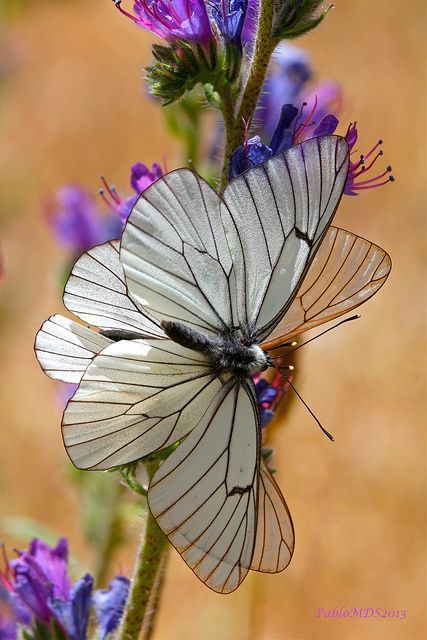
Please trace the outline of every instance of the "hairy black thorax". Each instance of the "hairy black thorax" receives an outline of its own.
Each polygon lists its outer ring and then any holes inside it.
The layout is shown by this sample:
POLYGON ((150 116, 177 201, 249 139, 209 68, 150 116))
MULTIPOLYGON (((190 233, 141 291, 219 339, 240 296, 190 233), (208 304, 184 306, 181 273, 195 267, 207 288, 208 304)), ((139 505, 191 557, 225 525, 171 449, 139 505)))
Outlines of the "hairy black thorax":
POLYGON ((161 326, 166 335, 175 342, 189 349, 205 354, 214 368, 218 373, 225 372, 231 372, 237 375, 250 375, 257 372, 266 370, 271 365, 271 358, 257 343, 251 343, 241 335, 238 330, 232 330, 213 336, 209 336, 174 321, 162 321, 161 326))

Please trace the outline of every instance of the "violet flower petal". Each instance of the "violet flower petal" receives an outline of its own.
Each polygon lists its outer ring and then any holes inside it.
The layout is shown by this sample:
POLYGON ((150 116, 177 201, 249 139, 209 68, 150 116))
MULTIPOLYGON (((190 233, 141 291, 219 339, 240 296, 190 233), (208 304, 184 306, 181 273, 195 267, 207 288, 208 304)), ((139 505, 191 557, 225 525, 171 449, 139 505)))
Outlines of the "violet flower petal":
POLYGON ((128 595, 130 584, 130 580, 123 576, 117 576, 110 581, 108 589, 103 589, 95 591, 93 595, 93 600, 101 634, 101 640, 105 640, 108 635, 114 632, 118 625, 122 616, 128 595))

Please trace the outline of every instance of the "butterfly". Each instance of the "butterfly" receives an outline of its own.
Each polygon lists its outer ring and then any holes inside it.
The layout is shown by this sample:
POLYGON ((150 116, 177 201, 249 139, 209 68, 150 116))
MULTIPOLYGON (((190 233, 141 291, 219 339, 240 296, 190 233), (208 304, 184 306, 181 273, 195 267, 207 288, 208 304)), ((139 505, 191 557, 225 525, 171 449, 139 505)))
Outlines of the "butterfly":
POLYGON ((250 570, 274 573, 283 570, 290 562, 294 547, 294 531, 289 511, 278 485, 262 459, 259 407, 251 375, 275 364, 271 352, 299 334, 352 310, 373 295, 384 283, 392 266, 387 253, 369 241, 331 225, 346 182, 350 155, 345 139, 334 135, 305 141, 237 176, 219 196, 200 176, 186 168, 171 171, 143 192, 133 209, 120 240, 95 247, 78 258, 65 288, 64 305, 90 327, 57 315, 44 322, 35 340, 36 355, 44 371, 53 378, 80 384, 62 416, 63 441, 73 463, 81 469, 105 469, 127 464, 179 442, 157 470, 148 489, 148 506, 161 529, 199 579, 216 592, 228 593, 236 589, 250 570))

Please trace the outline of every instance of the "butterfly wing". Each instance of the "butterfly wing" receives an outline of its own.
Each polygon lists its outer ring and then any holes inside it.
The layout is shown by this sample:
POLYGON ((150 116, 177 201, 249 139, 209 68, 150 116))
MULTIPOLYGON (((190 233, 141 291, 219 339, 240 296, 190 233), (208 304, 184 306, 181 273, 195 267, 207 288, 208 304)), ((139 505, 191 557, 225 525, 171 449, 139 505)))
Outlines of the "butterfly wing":
POLYGON ((79 324, 60 315, 54 315, 44 322, 35 339, 35 351, 38 362, 46 374, 52 378, 69 383, 78 383, 89 364, 99 352, 110 344, 111 340, 93 330, 79 324))
POLYGON ((67 309, 85 322, 102 329, 120 329, 138 333, 144 337, 165 337, 157 321, 149 316, 128 294, 123 269, 119 259, 119 244, 116 240, 95 247, 82 255, 75 264, 65 287, 64 296, 64 303, 67 309))
POLYGON ((313 259, 323 237, 334 215, 343 191, 348 171, 349 158, 348 145, 344 139, 336 136, 326 136, 305 141, 253 168, 231 181, 223 193, 222 215, 233 262, 233 268, 230 278, 234 290, 233 303, 233 321, 236 326, 248 325, 256 330, 256 339, 260 342, 274 329, 288 308, 309 265, 313 259))
POLYGON ((230 324, 231 308, 228 278, 231 267, 231 260, 220 215, 219 198, 215 191, 201 178, 188 169, 179 169, 166 175, 144 191, 134 207, 126 225, 121 244, 121 257, 130 294, 160 320, 169 319, 183 323, 208 333, 216 333, 230 324))
POLYGON ((170 445, 182 438, 199 422, 207 407, 223 385, 212 371, 204 356, 167 340, 124 340, 113 343, 96 356, 85 372, 75 394, 68 404, 63 416, 62 427, 64 443, 71 460, 79 469, 106 469, 131 462, 170 445))
POLYGON ((215 591, 221 593, 228 593, 237 588, 251 567, 257 528, 257 503, 259 456, 259 420, 257 398, 251 381, 241 383, 234 378, 224 384, 196 427, 169 457, 163 463, 152 479, 148 494, 149 507, 158 524, 185 561, 201 581, 215 591))
POLYGON ((292 557, 295 540, 294 531, 291 516, 285 501, 278 486, 263 460, 261 460, 260 468, 258 498, 258 511, 256 541, 250 569, 262 572, 276 573, 281 571, 287 567, 292 557))
POLYGON ((264 349, 272 349, 305 331, 338 317, 352 310, 374 295, 383 285, 391 270, 391 260, 387 253, 373 243, 342 229, 331 227, 328 231, 323 242, 312 263, 297 294, 285 316, 262 345, 264 349))

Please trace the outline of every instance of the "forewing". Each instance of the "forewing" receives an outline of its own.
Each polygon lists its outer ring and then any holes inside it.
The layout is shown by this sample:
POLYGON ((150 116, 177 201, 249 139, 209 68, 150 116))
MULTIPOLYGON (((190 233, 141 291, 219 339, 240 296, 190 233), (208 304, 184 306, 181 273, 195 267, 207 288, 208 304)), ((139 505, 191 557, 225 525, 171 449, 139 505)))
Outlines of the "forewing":
POLYGON ((308 140, 252 168, 230 182, 223 194, 222 216, 234 264, 231 279, 233 290, 233 321, 236 326, 247 325, 256 329, 256 338, 259 342, 268 335, 279 321, 289 306, 303 276, 314 256, 335 212, 342 194, 348 170, 348 146, 344 138, 328 136, 308 140))
POLYGON ((35 351, 38 362, 46 374, 52 378, 69 383, 79 383, 83 374, 90 363, 99 352, 110 344, 111 340, 88 328, 60 315, 54 315, 44 322, 36 336, 35 343, 35 351))
POLYGON ((128 295, 123 269, 119 259, 119 244, 116 240, 95 247, 82 255, 75 264, 66 285, 64 293, 64 303, 67 309, 86 322, 102 329, 119 329, 136 332, 145 337, 165 337, 157 321, 149 317, 145 311, 133 300, 128 295))
POLYGON ((334 319, 352 310, 373 296, 383 285, 391 270, 391 260, 386 252, 374 244, 345 230, 331 227, 328 232, 307 273, 296 297, 283 319, 262 345, 264 349, 272 349, 307 330, 334 319))
POLYGON ((286 568, 292 557, 295 539, 292 521, 288 508, 281 492, 272 475, 262 460, 261 460, 259 481, 258 500, 258 515, 255 547, 251 565, 252 570, 271 573, 277 573, 286 568))
POLYGON ((121 244, 121 258, 130 294, 154 316, 161 320, 170 318, 211 334, 226 328, 230 322, 231 308, 228 277, 231 269, 231 260, 220 215, 219 197, 213 189, 201 178, 188 169, 179 169, 166 175, 144 191, 135 206, 126 225, 121 244))
POLYGON ((101 352, 88 367, 75 394, 68 404, 64 413, 62 425, 64 444, 71 459, 78 468, 91 469, 105 469, 129 463, 176 442, 183 437, 198 423, 210 402, 222 386, 203 356, 168 340, 136 340, 115 342, 101 352))
POLYGON ((221 593, 229 593, 238 587, 250 568, 253 554, 257 522, 257 501, 259 454, 259 420, 256 396, 251 382, 241 384, 233 378, 221 389, 198 425, 165 461, 153 477, 148 494, 149 507, 158 524, 185 561, 201 581, 215 591, 221 593))

